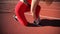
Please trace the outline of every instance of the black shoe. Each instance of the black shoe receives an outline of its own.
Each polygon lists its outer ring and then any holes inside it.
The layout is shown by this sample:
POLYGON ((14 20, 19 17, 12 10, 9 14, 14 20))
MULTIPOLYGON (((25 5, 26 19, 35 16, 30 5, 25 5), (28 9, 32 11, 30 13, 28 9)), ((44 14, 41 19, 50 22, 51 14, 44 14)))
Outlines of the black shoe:
POLYGON ((16 21, 18 21, 17 18, 16 14, 15 16, 14 14, 13 17, 16 21))
POLYGON ((28 25, 26 26, 31 27, 38 27, 41 26, 34 23, 28 23, 28 25))
POLYGON ((40 25, 41 21, 42 20, 36 20, 35 19, 34 24, 41 26, 41 23, 40 25))

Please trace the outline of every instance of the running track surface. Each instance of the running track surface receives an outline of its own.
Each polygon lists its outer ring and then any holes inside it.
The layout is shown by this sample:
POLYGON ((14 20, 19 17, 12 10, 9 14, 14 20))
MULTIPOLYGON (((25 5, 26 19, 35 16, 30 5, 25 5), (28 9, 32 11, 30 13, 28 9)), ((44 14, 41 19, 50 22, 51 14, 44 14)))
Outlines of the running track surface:
MULTIPOLYGON (((12 10, 11 7, 9 7, 9 5, 11 6, 13 6, 13 4, 10 5, 10 4, 8 5, 7 4, 5 5, 6 7, 4 9, 7 9, 3 11, 2 9, 1 11, 4 13, 0 13, 0 15, 1 17, 0 17, 1 19, 0 19, 1 22, 0 24, 1 24, 1 32, 2 34, 60 34, 60 27, 44 26, 44 27, 25 27, 25 26, 23 26, 20 23, 14 20, 14 18, 12 17, 14 15, 14 13, 12 13, 12 10), (7 10, 8 6, 10 9, 7 10), (7 6, 6 5, 7 5, 7 6), (7 7, 7 8, 6 8, 7 7), (11 12, 10 11, 11 11, 11 12), (7 13, 6 13, 7 12, 7 13)), ((49 16, 49 17, 60 18, 59 14, 60 14, 60 6, 59 6, 59 2, 56 2, 55 3, 53 2, 53 4, 51 6, 46 6, 46 4, 43 3, 43 4, 41 3, 42 4, 41 6, 41 12, 40 13, 43 16, 49 16), (49 9, 47 10, 47 9, 49 9)), ((32 16, 30 14, 32 14, 29 12, 25 14, 26 18, 29 22, 32 22, 33 20, 32 16), (28 14, 29 13, 29 14, 28 14)), ((45 19, 44 17, 40 17, 45 19)), ((51 19, 51 18, 48 18, 48 19, 51 19)), ((2 4, 3 5, 3 4, 2 4)), ((16 5, 16 4, 15 4, 16 5)), ((13 7, 14 8, 14 7, 13 7)))

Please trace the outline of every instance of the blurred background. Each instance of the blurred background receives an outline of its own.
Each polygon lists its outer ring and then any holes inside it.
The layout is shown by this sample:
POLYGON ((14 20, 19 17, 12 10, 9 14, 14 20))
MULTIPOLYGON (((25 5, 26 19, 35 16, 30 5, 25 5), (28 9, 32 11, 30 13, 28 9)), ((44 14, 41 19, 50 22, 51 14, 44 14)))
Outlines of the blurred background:
MULTIPOLYGON (((0 34, 60 34, 60 27, 47 26, 41 27, 27 27, 23 26, 18 22, 15 20, 14 21, 13 15, 15 15, 14 10, 16 5, 19 0, 0 0, 0 34)), ((60 18, 60 0, 54 0, 51 5, 48 5, 45 3, 46 2, 41 0, 39 4, 41 6, 41 10, 40 15, 51 17, 53 17, 60 18)), ((29 22, 32 22, 33 20, 32 16, 30 15, 25 14, 26 18, 26 20, 27 18, 29 22)), ((42 18, 42 17, 41 16, 41 18, 42 18)))

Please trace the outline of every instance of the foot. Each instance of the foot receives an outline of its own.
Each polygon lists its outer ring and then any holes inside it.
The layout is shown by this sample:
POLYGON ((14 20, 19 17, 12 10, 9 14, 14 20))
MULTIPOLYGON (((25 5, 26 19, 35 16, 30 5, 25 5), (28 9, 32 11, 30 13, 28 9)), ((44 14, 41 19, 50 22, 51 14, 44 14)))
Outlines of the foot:
POLYGON ((33 23, 29 23, 29 21, 27 26, 30 27, 37 27, 41 26, 41 25, 33 23))
POLYGON ((37 20, 36 21, 35 19, 34 24, 39 25, 40 21, 40 19, 37 20))
POLYGON ((16 21, 18 21, 17 18, 16 14, 15 16, 14 14, 13 17, 16 21))
POLYGON ((40 26, 33 23, 28 23, 28 25, 26 26, 31 27, 38 27, 40 26))

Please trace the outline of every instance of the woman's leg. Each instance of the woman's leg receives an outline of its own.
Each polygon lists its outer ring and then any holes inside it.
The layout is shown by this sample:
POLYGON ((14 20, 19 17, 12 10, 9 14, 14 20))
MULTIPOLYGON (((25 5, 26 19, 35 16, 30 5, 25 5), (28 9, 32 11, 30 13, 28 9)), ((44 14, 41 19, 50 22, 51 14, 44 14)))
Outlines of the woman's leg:
POLYGON ((24 14, 25 11, 26 13, 27 7, 23 2, 18 2, 18 3, 15 8, 15 12, 18 20, 22 25, 27 25, 28 24, 24 14))
POLYGON ((38 5, 37 5, 35 14, 37 19, 38 17, 39 19, 39 15, 41 7, 38 5))
MULTIPOLYGON (((22 2, 18 2, 18 3, 15 8, 15 12, 18 20, 22 25, 28 25, 27 21, 25 17, 24 12, 28 12, 26 11, 30 9, 30 7, 29 7, 22 2)), ((40 7, 39 4, 36 8, 36 12, 34 13, 36 13, 36 17, 39 18, 40 7)))
POLYGON ((35 24, 39 24, 40 22, 40 16, 39 15, 41 8, 39 5, 37 5, 35 14, 37 19, 35 20, 34 21, 35 24))

